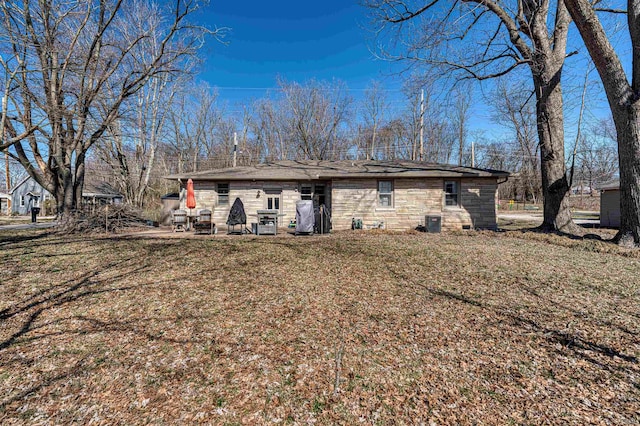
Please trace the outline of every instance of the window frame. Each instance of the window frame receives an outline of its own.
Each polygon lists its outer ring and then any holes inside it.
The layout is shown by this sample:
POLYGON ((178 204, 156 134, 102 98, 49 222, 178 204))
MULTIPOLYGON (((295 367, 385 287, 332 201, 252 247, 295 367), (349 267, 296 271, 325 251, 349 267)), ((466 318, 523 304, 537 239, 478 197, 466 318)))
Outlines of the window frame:
POLYGON ((391 179, 382 179, 377 181, 377 208, 382 209, 394 209, 394 181, 391 179), (390 192, 381 192, 381 183, 389 183, 390 187, 390 192), (382 205, 382 196, 389 196, 389 205, 382 205))
POLYGON ((448 179, 443 181, 443 205, 445 209, 455 209, 460 208, 461 204, 460 202, 461 194, 461 179, 448 179), (455 185, 455 192, 447 192, 447 184, 452 183, 455 185), (455 196, 455 204, 448 204, 448 197, 455 196))
POLYGON ((314 184, 312 183, 300 183, 299 191, 301 200, 311 200, 313 199, 314 191, 314 184), (307 193, 305 193, 305 189, 307 189, 310 191, 307 193))
POLYGON ((216 190, 218 201, 218 205, 222 206, 223 205, 229 205, 230 203, 230 183, 228 182, 220 182, 216 184, 216 190), (225 186, 226 184, 226 193, 221 193, 221 186, 225 186))

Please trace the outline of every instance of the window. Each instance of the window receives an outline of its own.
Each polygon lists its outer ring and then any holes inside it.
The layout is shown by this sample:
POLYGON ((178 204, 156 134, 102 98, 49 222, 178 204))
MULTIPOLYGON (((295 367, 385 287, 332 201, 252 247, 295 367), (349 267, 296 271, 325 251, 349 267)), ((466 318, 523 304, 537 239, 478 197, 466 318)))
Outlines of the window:
POLYGON ((228 205, 229 203, 229 183, 218 183, 217 185, 218 201, 218 205, 228 205))
POLYGON ((392 181, 378 181, 378 206, 381 207, 389 207, 387 208, 393 207, 393 185, 392 181))
POLYGON ((300 191, 301 196, 301 200, 311 200, 312 198, 312 184, 301 184, 300 191))
POLYGON ((445 207, 459 207, 459 181, 444 181, 445 203, 445 207))
POLYGON ((301 200, 313 200, 316 207, 321 205, 326 204, 325 185, 324 183, 301 183, 300 186, 300 196, 301 200))
POLYGON ((25 206, 25 197, 23 194, 20 198, 20 206, 23 207, 25 206))

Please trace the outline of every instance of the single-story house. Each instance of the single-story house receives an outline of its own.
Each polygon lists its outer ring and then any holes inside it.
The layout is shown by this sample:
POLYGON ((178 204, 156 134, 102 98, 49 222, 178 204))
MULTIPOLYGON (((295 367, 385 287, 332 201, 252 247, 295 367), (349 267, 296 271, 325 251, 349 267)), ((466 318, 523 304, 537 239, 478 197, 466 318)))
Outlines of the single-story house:
MULTIPOLYGON (((30 215, 32 206, 41 208, 46 200, 53 199, 53 196, 39 184, 30 175, 15 185, 9 192, 11 208, 11 213, 17 215, 30 215)), ((101 182, 96 184, 86 183, 83 192, 83 203, 88 204, 119 204, 123 202, 124 197, 106 182, 101 182)))
POLYGON ((103 182, 85 182, 82 195, 84 204, 95 205, 118 204, 123 204, 124 196, 110 184, 107 182, 101 181, 103 182))
POLYGON ((9 192, 11 199, 11 214, 18 215, 27 215, 31 214, 31 209, 35 207, 40 208, 47 199, 52 199, 52 195, 47 191, 30 176, 27 176, 15 185, 9 192))
POLYGON ((620 226, 620 220, 621 216, 620 207, 620 183, 618 179, 609 183, 602 185, 599 189, 601 190, 600 209, 600 225, 604 227, 610 227, 615 228, 620 226))
POLYGON ((185 209, 187 179, 193 179, 197 209, 212 209, 214 222, 224 224, 235 199, 240 198, 243 202, 249 222, 255 221, 255 214, 262 209, 275 209, 281 213, 280 227, 295 219, 297 200, 313 200, 316 206, 325 205, 330 213, 333 230, 351 229, 353 219, 359 219, 365 227, 377 226, 398 231, 412 229, 425 224, 425 216, 439 216, 443 230, 471 228, 496 228, 496 202, 498 184, 507 180, 509 172, 411 161, 361 161, 282 161, 255 165, 170 175, 165 178, 179 180, 181 187, 180 207, 185 209))

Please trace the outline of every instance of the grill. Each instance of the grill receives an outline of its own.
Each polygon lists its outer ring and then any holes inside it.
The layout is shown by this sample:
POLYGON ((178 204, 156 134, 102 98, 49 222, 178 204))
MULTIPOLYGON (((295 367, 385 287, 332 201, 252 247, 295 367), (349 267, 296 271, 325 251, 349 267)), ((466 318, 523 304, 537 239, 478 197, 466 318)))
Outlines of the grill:
POLYGON ((277 228, 278 210, 272 209, 266 209, 262 210, 257 210, 257 235, 277 235, 277 228))

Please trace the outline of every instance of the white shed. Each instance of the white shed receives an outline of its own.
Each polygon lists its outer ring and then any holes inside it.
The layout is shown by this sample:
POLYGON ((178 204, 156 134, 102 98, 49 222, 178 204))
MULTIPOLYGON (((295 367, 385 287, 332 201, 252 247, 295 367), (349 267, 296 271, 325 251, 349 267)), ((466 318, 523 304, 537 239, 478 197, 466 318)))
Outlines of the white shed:
POLYGON ((620 226, 620 186, 619 181, 614 181, 601 187, 600 214, 600 225, 604 227, 610 227, 615 228, 620 226))

